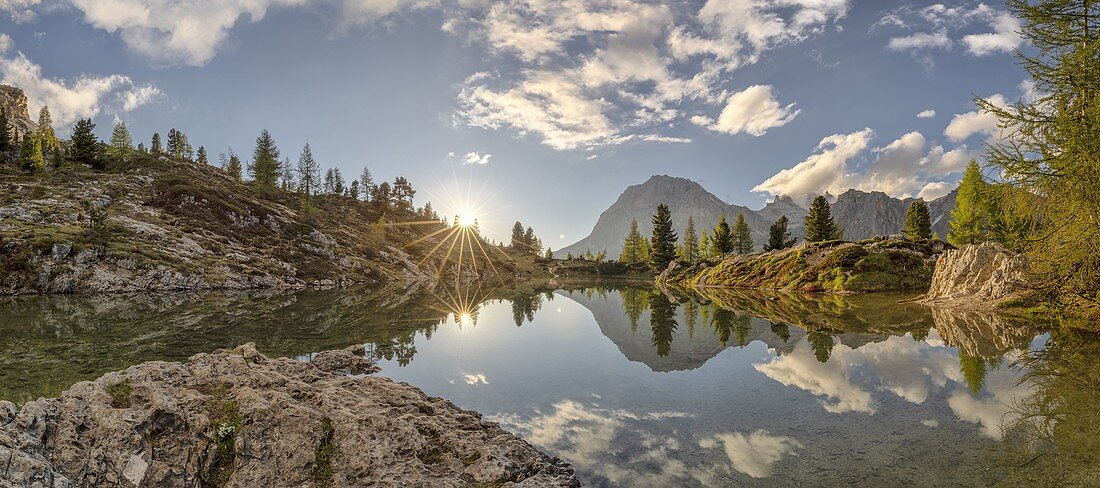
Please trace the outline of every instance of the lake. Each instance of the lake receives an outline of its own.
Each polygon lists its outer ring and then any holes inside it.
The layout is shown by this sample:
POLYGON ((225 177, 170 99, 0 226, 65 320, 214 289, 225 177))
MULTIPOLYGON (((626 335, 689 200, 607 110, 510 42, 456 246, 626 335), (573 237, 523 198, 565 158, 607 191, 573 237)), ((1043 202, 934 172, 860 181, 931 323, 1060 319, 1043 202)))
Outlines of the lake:
POLYGON ((645 287, 616 286, 567 290, 389 289, 106 297, 50 296, 0 299, 0 398, 16 401, 55 395, 73 383, 148 360, 181 360, 193 354, 252 341, 266 354, 307 358, 311 353, 361 343, 378 359, 385 375, 479 412, 549 452, 573 463, 585 486, 975 486, 1059 483, 1087 485, 1097 482, 1100 340, 1090 334, 1059 330, 1055 322, 1016 321, 987 314, 930 310, 889 295, 859 297, 774 295, 715 290, 702 297, 665 293, 645 287))

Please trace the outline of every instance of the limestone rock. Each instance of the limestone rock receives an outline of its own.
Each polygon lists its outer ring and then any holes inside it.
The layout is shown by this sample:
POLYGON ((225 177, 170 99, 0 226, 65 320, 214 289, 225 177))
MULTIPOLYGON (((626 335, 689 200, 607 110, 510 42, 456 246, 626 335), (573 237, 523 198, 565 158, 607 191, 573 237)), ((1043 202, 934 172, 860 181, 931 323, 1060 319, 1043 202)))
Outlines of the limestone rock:
POLYGON ((970 304, 987 308, 992 305, 1018 296, 1027 290, 1027 262, 1024 256, 1011 252, 999 244, 987 242, 975 245, 969 245, 957 250, 949 250, 940 255, 937 261, 930 288, 922 301, 932 304, 970 304))
POLYGON ((248 344, 234 349, 193 356, 186 363, 148 362, 87 382, 78 383, 57 398, 27 402, 17 414, 12 404, 0 401, 0 460, 0 486, 39 487, 158 486, 202 486, 213 481, 227 487, 373 486, 579 486, 571 468, 561 460, 547 456, 519 438, 444 399, 433 398, 408 385, 373 376, 356 377, 325 371, 361 365, 354 350, 318 354, 312 363, 283 358, 272 360, 248 344))

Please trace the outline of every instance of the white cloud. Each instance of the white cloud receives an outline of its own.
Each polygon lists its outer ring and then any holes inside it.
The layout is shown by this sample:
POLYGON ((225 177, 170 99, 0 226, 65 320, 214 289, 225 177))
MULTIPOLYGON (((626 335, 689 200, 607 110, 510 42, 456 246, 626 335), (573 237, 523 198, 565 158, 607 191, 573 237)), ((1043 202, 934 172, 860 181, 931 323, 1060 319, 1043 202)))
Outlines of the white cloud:
POLYGON ((947 34, 946 30, 942 29, 933 33, 920 33, 912 34, 907 36, 891 38, 887 45, 888 49, 894 51, 915 51, 935 49, 950 49, 953 43, 947 34))
POLYGON ((918 113, 917 116, 919 118, 934 118, 936 115, 936 111, 932 109, 928 109, 918 113))
POLYGON ((130 111, 160 95, 160 91, 152 86, 135 87, 129 77, 117 74, 104 76, 82 75, 71 80, 65 80, 46 77, 39 66, 20 53, 14 57, 0 56, 0 82, 22 88, 28 97, 28 107, 32 117, 36 117, 41 106, 48 106, 55 124, 62 128, 70 125, 80 118, 94 117, 105 109, 117 112, 130 111))
POLYGON ((477 152, 468 152, 463 156, 462 160, 464 165, 484 165, 488 164, 492 156, 491 154, 485 154, 483 155, 477 152))
POLYGON ((804 447, 801 443, 789 437, 772 435, 763 430, 758 430, 747 435, 740 433, 721 433, 700 439, 699 446, 705 449, 722 448, 729 460, 733 469, 755 478, 764 478, 772 475, 776 463, 786 456, 794 454, 796 450, 804 447))
POLYGON ((921 189, 917 196, 927 201, 935 200, 948 194, 954 189, 954 185, 944 182, 929 182, 921 189))
POLYGON ((37 18, 36 11, 41 5, 41 0, 0 0, 0 11, 7 12, 12 21, 18 24, 32 22, 37 18))
MULTIPOLYGON (((772 86, 766 85, 754 85, 740 92, 735 93, 728 98, 726 105, 715 122, 707 127, 712 130, 732 134, 744 133, 755 136, 762 136, 771 128, 780 127, 792 121, 800 112, 793 103, 782 107, 774 96, 772 86)), ((697 118, 693 116, 692 121, 697 122, 697 118)))
POLYGON ((828 191, 846 190, 844 182, 848 160, 857 156, 867 148, 874 133, 870 127, 850 134, 834 134, 823 139, 818 145, 815 153, 793 167, 781 171, 753 188, 753 192, 766 192, 776 195, 788 195, 799 201, 805 201, 812 195, 828 191))
POLYGON ((894 196, 905 197, 911 196, 914 186, 918 186, 916 169, 925 152, 926 138, 920 133, 915 131, 906 134, 884 147, 875 149, 876 159, 867 170, 858 185, 861 190, 868 191, 881 191, 894 196))
POLYGON ((981 151, 972 151, 965 143, 949 151, 945 151, 944 147, 940 145, 935 146, 930 149, 927 155, 925 155, 918 164, 925 173, 936 175, 944 175, 963 172, 970 160, 977 160, 983 157, 981 151))
POLYGON ((975 56, 986 56, 997 53, 1011 53, 1023 43, 1019 33, 1021 26, 1020 21, 1010 13, 1003 12, 993 16, 989 21, 990 26, 994 29, 994 33, 974 34, 964 36, 962 40, 967 47, 967 52, 975 56))
MULTIPOLYGON (((998 119, 992 114, 975 110, 970 112, 955 115, 944 131, 949 140, 956 142, 963 141, 976 134, 983 134, 989 137, 996 137, 1000 135, 1000 130, 998 126, 998 119)), ((1003 95, 995 94, 985 100, 999 107, 1007 107, 1008 103, 1003 95)))
POLYGON ((468 385, 474 385, 481 384, 488 385, 487 377, 483 374, 472 374, 464 373, 463 377, 465 381, 468 385))
POLYGON ((14 44, 13 40, 10 36, 6 34, 0 33, 0 55, 5 54, 11 49, 14 44))

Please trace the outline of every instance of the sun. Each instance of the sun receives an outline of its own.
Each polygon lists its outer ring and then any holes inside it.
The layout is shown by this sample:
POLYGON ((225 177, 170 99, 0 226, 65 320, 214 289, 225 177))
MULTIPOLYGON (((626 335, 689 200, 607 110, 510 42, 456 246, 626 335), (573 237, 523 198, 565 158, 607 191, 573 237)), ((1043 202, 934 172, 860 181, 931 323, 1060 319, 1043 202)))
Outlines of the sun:
POLYGON ((476 216, 471 212, 467 211, 463 211, 458 214, 457 219, 457 225, 461 227, 470 227, 474 226, 477 221, 476 216))

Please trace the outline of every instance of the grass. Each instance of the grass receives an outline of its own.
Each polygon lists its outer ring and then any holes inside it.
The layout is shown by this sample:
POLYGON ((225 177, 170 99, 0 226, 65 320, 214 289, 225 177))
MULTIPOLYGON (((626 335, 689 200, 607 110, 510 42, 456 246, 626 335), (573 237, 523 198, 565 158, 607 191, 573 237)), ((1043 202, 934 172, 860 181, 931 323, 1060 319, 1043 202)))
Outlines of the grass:
POLYGON ((316 448, 314 466, 312 472, 313 483, 316 488, 329 488, 334 486, 334 481, 333 460, 339 452, 337 447, 333 444, 333 440, 335 432, 331 419, 326 417, 322 421, 322 434, 321 441, 316 448))
POLYGON ((228 483, 235 469, 236 451, 236 439, 243 421, 238 403, 228 397, 229 391, 229 385, 219 385, 214 388, 207 405, 208 412, 214 428, 215 446, 215 456, 206 478, 201 484, 205 487, 223 487, 228 483))
POLYGON ((108 387, 107 388, 107 393, 112 397, 111 406, 115 408, 128 408, 132 406, 132 400, 131 398, 133 389, 131 380, 125 379, 108 387))

